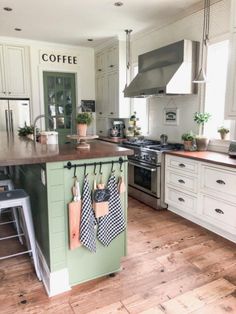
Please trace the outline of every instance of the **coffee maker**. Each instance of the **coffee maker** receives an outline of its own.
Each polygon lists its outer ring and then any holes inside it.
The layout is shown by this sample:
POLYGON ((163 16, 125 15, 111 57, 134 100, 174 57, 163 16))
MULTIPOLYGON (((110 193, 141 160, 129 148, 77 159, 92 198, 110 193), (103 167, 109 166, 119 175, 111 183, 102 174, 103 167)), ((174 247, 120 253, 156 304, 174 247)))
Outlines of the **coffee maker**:
POLYGON ((112 124, 112 128, 110 130, 110 136, 112 137, 116 137, 123 138, 124 136, 124 131, 125 125, 123 121, 119 120, 114 120, 112 124))

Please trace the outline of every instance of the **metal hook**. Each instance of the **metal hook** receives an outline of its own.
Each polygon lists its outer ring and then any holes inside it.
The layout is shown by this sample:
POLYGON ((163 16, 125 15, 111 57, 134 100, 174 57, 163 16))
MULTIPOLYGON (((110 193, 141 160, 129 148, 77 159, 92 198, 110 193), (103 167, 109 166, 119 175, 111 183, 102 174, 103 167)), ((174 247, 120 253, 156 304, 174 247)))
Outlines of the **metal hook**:
POLYGON ((122 168, 123 162, 123 160, 121 159, 119 160, 120 166, 120 172, 123 172, 122 168))
POLYGON ((102 162, 100 162, 99 174, 102 175, 102 162))
POLYGON ((116 171, 113 169, 114 165, 114 161, 112 161, 112 164, 111 173, 114 173, 116 171))
POLYGON ((96 176, 97 175, 96 171, 97 163, 95 161, 94 166, 94 175, 96 176))
POLYGON ((85 163, 84 166, 84 176, 88 175, 86 173, 86 169, 87 165, 85 163))
POLYGON ((77 165, 74 165, 74 174, 73 178, 76 178, 76 175, 77 165))

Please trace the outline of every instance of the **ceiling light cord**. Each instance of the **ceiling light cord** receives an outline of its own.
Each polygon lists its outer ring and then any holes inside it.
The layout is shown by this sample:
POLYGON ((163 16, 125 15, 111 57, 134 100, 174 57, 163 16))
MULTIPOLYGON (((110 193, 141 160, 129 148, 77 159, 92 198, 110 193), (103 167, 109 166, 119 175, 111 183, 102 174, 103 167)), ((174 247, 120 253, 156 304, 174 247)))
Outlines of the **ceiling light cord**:
POLYGON ((200 69, 196 77, 193 82, 196 83, 206 83, 206 78, 204 62, 206 57, 206 54, 207 46, 209 42, 209 35, 210 15, 210 0, 204 0, 204 15, 203 24, 202 39, 201 46, 200 65, 200 69))
POLYGON ((126 86, 128 85, 130 78, 130 74, 131 66, 130 62, 131 56, 131 50, 130 39, 130 35, 132 31, 132 30, 125 29, 127 30, 125 30, 126 34, 126 86))

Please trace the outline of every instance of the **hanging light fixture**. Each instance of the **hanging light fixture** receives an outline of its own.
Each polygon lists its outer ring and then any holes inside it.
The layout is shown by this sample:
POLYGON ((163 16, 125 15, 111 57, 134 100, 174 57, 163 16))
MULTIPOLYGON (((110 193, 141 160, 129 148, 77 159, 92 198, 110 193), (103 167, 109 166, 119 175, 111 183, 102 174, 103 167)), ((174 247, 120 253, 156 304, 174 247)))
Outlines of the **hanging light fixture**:
POLYGON ((130 28, 130 30, 126 29, 125 31, 126 35, 126 83, 125 88, 126 88, 130 80, 130 67, 131 69, 130 60, 131 56, 130 41, 130 35, 132 31, 130 28))
POLYGON ((204 62, 205 55, 209 38, 209 31, 210 11, 210 0, 204 0, 204 11, 203 30, 201 46, 200 65, 200 69, 198 73, 193 82, 194 83, 200 84, 202 83, 206 83, 207 80, 206 77, 204 62))

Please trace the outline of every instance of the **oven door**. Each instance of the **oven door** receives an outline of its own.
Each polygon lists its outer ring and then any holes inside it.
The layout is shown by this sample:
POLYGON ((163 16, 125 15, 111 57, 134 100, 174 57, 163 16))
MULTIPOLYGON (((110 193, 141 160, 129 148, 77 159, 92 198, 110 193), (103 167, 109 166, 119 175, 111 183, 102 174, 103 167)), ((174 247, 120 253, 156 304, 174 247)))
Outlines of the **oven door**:
POLYGON ((160 165, 149 165, 145 163, 133 161, 129 159, 128 168, 129 166, 128 177, 128 182, 130 186, 144 192, 157 198, 160 198, 160 175, 161 173, 160 168, 161 170, 160 165))

